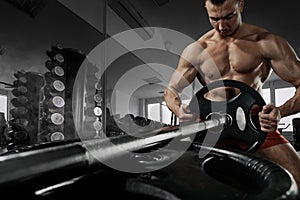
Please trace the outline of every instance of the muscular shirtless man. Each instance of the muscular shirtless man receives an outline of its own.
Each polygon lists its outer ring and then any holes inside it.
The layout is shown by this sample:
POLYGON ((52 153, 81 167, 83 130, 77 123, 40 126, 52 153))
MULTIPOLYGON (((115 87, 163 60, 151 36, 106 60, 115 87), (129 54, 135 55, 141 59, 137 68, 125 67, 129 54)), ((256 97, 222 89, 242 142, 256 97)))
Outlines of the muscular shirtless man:
MULTIPOLYGON (((262 146, 256 153, 279 164, 286 168, 294 177, 300 189, 300 159, 297 153, 291 145, 276 129, 280 118, 300 112, 300 62, 292 48, 285 39, 277 35, 273 34, 262 28, 242 22, 243 0, 206 0, 205 5, 210 22, 213 28, 205 34, 197 41, 191 44, 185 48, 179 61, 178 66, 172 76, 169 84, 165 91, 165 99, 170 110, 176 114, 181 122, 195 119, 195 114, 190 112, 188 106, 181 103, 179 95, 183 90, 186 87, 197 77, 202 84, 206 84, 218 80, 230 79, 240 81, 249 85, 259 92, 261 92, 263 83, 267 80, 272 70, 282 79, 294 85, 296 89, 295 95, 281 106, 276 108, 272 103, 266 105, 259 114, 259 120, 262 130, 269 133, 265 142, 262 146), (211 67, 214 62, 217 67, 211 67)), ((218 92, 211 92, 210 96, 213 98, 218 98, 218 92)))

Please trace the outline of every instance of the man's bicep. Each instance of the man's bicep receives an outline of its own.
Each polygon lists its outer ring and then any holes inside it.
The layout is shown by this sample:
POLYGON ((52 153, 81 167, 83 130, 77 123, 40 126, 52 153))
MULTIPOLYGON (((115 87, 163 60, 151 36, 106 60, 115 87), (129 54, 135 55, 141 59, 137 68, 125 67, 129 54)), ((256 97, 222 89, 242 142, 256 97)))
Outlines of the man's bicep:
POLYGON ((274 41, 274 46, 270 50, 272 54, 270 57, 271 65, 275 73, 282 79, 295 85, 299 85, 300 84, 299 80, 300 74, 300 62, 294 50, 290 44, 284 39, 280 37, 277 37, 274 41))
POLYGON ((300 64, 299 60, 292 59, 288 59, 290 60, 276 61, 271 62, 274 72, 283 80, 287 82, 291 83, 296 86, 300 86, 300 78, 299 80, 300 74, 300 64))
POLYGON ((178 62, 178 65, 171 78, 169 85, 171 87, 175 90, 180 93, 186 87, 190 84, 192 83, 196 76, 198 71, 196 66, 198 66, 200 61, 199 60, 199 55, 203 52, 203 48, 196 42, 194 42, 187 46, 183 51, 178 62))
POLYGON ((197 69, 192 65, 188 62, 184 60, 180 60, 177 68, 172 75, 169 86, 175 89, 179 92, 182 92, 182 90, 193 82, 197 74, 197 69))

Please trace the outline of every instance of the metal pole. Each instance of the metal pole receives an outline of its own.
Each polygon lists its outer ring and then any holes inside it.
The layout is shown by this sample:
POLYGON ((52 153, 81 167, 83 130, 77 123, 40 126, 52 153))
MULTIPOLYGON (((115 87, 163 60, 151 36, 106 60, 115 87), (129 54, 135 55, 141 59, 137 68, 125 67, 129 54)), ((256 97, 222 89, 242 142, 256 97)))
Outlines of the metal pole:
MULTIPOLYGON (((103 134, 106 135, 106 124, 107 126, 106 119, 107 114, 106 110, 107 106, 106 105, 106 87, 107 79, 105 71, 102 71, 101 83, 101 88, 102 88, 101 92, 102 100, 101 104, 102 112, 101 121, 102 119, 102 124, 103 134)), ((107 37, 107 0, 104 0, 103 13, 103 24, 102 22, 103 27, 104 43, 104 54, 103 58, 104 58, 103 62, 103 66, 101 66, 101 70, 105 70, 104 67, 106 65, 107 49, 107 45, 106 41, 107 37)))
MULTIPOLYGON (((142 138, 133 137, 129 135, 125 135, 120 137, 101 139, 97 139, 78 142, 46 148, 42 148, 35 150, 13 154, 6 155, 2 155, 0 159, 0 186, 6 183, 10 183, 17 182, 29 177, 33 177, 57 170, 65 174, 69 169, 76 170, 81 173, 89 169, 92 165, 97 164, 98 166, 98 158, 102 161, 116 158, 125 154, 129 151, 142 149, 147 147, 148 145, 177 137, 185 137, 197 132, 223 125, 227 123, 227 119, 225 116, 215 119, 207 120, 192 124, 186 125, 181 127, 177 126, 166 127, 143 134, 143 136, 152 135, 148 137, 142 138), (153 136, 154 132, 159 134, 153 136), (93 157, 97 154, 97 158, 93 157), (62 169, 66 169, 66 171, 62 171, 62 169), (90 155, 91 152, 93 156, 90 155)), ((137 133, 140 137, 142 133, 137 133)))
POLYGON ((165 141, 171 139, 178 137, 187 137, 194 134, 198 132, 228 124, 228 118, 225 116, 220 116, 220 117, 191 124, 182 126, 181 127, 177 126, 165 127, 159 130, 167 133, 163 133, 148 137, 144 137, 148 135, 153 135, 153 132, 143 133, 144 138, 140 138, 142 133, 137 133, 138 137, 134 138, 131 133, 131 137, 125 135, 124 137, 115 138, 113 144, 112 143, 110 138, 104 139, 106 140, 86 141, 84 143, 88 150, 94 150, 93 155, 97 155, 97 159, 100 159, 101 161, 108 160, 121 156, 131 151, 140 150, 152 144, 165 141), (123 142, 125 137, 129 137, 125 142, 123 142), (167 131, 169 127, 170 131, 167 131), (117 143, 119 139, 120 143, 117 143))

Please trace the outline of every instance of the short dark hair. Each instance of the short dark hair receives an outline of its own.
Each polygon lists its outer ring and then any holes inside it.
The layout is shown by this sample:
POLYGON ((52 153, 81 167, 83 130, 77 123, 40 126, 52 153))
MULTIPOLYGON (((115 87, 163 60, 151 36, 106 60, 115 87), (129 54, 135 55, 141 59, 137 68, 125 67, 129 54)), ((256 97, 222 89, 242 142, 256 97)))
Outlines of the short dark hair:
MULTIPOLYGON (((216 5, 221 4, 225 1, 227 0, 209 0, 211 3, 216 5)), ((206 3, 208 0, 205 0, 206 3)))
MULTIPOLYGON (((208 1, 212 2, 211 3, 215 5, 219 5, 223 4, 226 0, 205 0, 205 3, 208 1)), ((241 0, 236 0, 238 2, 241 0)))

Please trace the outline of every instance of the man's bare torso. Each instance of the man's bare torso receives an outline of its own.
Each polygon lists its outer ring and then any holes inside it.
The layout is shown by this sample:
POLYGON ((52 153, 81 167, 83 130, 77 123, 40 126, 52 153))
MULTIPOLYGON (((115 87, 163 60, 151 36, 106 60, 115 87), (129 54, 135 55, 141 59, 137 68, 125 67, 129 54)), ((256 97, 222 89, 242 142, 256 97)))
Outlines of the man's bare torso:
MULTIPOLYGON (((244 25, 245 32, 241 36, 222 38, 213 30, 209 32, 199 39, 198 41, 206 51, 204 56, 199 56, 199 71, 201 76, 200 81, 203 84, 207 84, 214 81, 222 79, 231 79, 243 82, 251 86, 259 92, 261 92, 261 89, 264 82, 268 77, 271 71, 270 64, 264 56, 263 41, 268 33, 264 30, 252 25, 244 25), (209 59, 207 55, 211 57, 209 59), (212 60, 214 64, 212 66, 212 60)), ((217 97, 219 92, 214 92, 210 94, 217 97)), ((232 92, 229 88, 227 96, 231 96, 232 92)))

